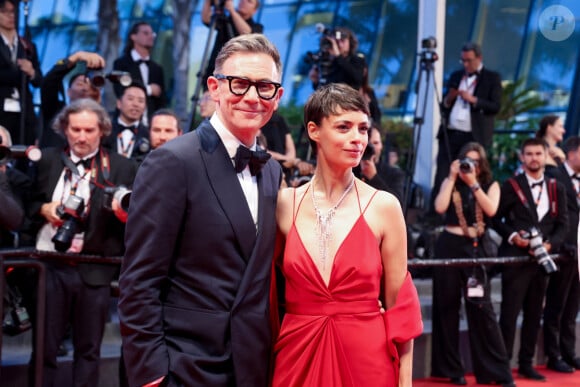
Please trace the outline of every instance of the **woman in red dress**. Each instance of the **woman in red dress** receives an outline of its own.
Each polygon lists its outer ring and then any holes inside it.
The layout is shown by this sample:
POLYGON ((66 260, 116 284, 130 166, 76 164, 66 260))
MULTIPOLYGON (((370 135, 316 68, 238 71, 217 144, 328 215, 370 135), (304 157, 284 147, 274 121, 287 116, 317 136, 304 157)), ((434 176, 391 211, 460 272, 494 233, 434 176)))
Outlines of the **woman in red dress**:
POLYGON ((405 224, 399 201, 392 194, 376 190, 354 177, 352 168, 358 165, 368 141, 369 120, 367 104, 357 91, 343 84, 330 84, 316 90, 305 105, 305 124, 311 141, 317 152, 316 173, 309 183, 297 188, 283 189, 279 194, 277 215, 279 231, 285 240, 285 253, 279 264, 285 280, 285 313, 275 347, 273 386, 411 386, 413 339, 422 333, 422 324, 417 293, 407 270, 407 249, 405 224))

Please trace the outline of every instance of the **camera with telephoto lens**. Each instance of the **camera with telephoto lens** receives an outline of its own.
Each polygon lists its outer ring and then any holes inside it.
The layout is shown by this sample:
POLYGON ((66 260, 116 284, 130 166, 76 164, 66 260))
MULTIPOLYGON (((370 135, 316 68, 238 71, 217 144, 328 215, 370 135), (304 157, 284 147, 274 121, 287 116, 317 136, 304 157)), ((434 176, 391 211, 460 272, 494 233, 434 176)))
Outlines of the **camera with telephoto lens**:
POLYGON ((532 227, 529 232, 526 236, 529 241, 529 247, 533 254, 533 256, 542 268, 546 274, 550 274, 559 270, 557 266, 550 256, 548 252, 543 244, 543 239, 539 231, 534 227, 532 227))
POLYGON ((306 54, 305 63, 318 66, 320 78, 319 82, 319 86, 325 85, 327 77, 330 73, 332 64, 332 57, 329 52, 332 48, 332 40, 339 40, 343 39, 343 32, 339 30, 326 28, 321 22, 316 25, 316 30, 322 34, 322 35, 319 41, 319 50, 315 53, 308 51, 306 54))
POLYGON ((84 199, 75 195, 70 195, 62 205, 58 206, 56 211, 58 215, 64 222, 58 229, 52 240, 57 251, 64 252, 70 248, 75 235, 81 231, 82 217, 85 207, 84 199))
POLYGON ((476 162, 470 158, 467 157, 461 160, 460 161, 459 168, 462 173, 469 173, 475 170, 476 162))
POLYGON ((114 70, 106 74, 98 71, 96 72, 88 72, 87 76, 91 82, 94 87, 101 88, 105 85, 105 81, 108 80, 114 83, 118 83, 125 87, 129 86, 132 82, 132 76, 127 72, 114 70))
POLYGON ((133 191, 122 185, 115 187, 104 187, 103 204, 104 208, 110 211, 113 211, 112 204, 113 200, 117 200, 120 206, 123 211, 127 212, 129 208, 131 193, 133 191))
POLYGON ((38 147, 34 146, 22 145, 18 145, 6 146, 2 144, 2 138, 0 135, 0 166, 8 163, 12 159, 23 158, 27 158, 31 161, 39 161, 42 155, 42 151, 38 147))

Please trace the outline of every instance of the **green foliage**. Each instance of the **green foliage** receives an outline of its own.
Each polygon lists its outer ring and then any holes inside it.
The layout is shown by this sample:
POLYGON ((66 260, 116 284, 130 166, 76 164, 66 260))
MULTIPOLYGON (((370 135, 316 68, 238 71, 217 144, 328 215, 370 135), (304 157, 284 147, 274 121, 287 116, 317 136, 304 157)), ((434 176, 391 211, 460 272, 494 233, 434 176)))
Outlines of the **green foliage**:
POLYGON ((516 117, 521 114, 542 107, 546 105, 546 101, 542 100, 533 87, 524 88, 523 85, 525 81, 524 77, 512 82, 506 82, 503 87, 501 102, 501 108, 496 117, 496 129, 512 129, 516 122, 516 117))

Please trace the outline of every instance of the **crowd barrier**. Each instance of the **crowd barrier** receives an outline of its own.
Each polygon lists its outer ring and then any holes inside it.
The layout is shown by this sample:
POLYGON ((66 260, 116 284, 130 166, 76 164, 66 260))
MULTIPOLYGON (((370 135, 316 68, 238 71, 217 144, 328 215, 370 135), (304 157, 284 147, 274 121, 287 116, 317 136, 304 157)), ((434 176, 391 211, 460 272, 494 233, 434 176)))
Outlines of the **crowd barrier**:
MULTIPOLYGON (((46 269, 42 261, 53 261, 83 263, 92 263, 120 265, 123 257, 115 256, 103 256, 40 251, 33 249, 6 249, 0 251, 0 300, 4 299, 5 267, 24 268, 31 268, 36 270, 38 274, 36 311, 37 317, 35 324, 36 339, 34 345, 35 358, 33 363, 34 369, 34 387, 42 386, 42 360, 44 337, 44 321, 46 306, 46 269)), ((408 264, 409 268, 422 268, 440 266, 457 266, 504 265, 531 263, 536 264, 535 260, 528 256, 510 256, 512 257, 466 258, 442 259, 438 258, 424 259, 409 259, 408 264)), ((2 332, 0 328, 0 365, 2 357, 2 332)), ((0 316, 4 316, 3 302, 0 302, 0 316)), ((560 255, 552 254, 552 259, 556 260, 560 259, 560 255)), ((0 367, 0 380, 1 378, 1 365, 0 367)))

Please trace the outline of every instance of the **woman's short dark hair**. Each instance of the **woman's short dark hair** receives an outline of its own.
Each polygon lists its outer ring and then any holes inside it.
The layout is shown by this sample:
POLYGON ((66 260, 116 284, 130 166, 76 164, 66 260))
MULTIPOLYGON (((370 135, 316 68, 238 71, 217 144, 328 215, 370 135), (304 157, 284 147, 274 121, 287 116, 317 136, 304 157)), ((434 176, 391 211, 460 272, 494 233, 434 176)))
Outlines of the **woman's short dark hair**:
MULTIPOLYGON (((310 121, 319 126, 323 119, 333 115, 337 115, 340 109, 344 111, 359 111, 364 113, 370 117, 368 104, 358 91, 345 84, 339 83, 332 83, 317 88, 309 97, 304 107, 304 125, 306 129, 310 121)), ((316 143, 310 139, 311 146, 314 152, 317 150, 316 143)))

